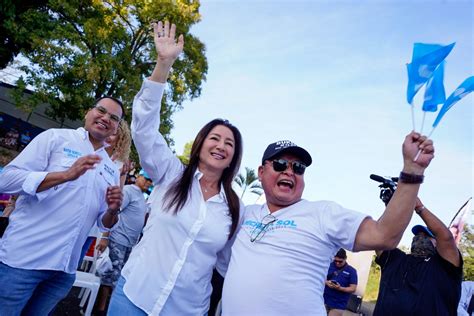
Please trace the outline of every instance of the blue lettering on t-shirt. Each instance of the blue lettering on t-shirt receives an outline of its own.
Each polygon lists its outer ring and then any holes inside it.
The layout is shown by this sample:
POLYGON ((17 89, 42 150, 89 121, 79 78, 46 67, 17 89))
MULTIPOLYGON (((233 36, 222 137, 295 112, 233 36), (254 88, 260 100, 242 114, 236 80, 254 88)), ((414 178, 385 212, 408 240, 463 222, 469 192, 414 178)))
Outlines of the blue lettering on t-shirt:
POLYGON ((82 153, 66 147, 63 148, 63 153, 64 153, 66 157, 71 158, 78 158, 82 156, 82 153))

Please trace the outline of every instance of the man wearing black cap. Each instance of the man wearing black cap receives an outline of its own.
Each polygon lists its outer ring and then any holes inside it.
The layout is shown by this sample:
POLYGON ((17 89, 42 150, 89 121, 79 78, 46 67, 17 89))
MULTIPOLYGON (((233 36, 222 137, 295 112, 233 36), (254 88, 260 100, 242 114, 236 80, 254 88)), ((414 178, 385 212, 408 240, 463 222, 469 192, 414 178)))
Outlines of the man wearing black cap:
POLYGON ((382 270, 379 293, 376 306, 373 315, 457 315, 457 307, 461 294, 462 268, 463 262, 452 235, 448 228, 417 199, 415 210, 428 227, 417 225, 411 229, 414 235, 411 247, 411 254, 406 254, 398 249, 383 251, 377 251, 376 263, 380 265, 382 270))
POLYGON ((406 136, 402 149, 404 163, 397 190, 380 219, 376 221, 364 214, 347 209, 333 202, 327 201, 312 202, 302 199, 305 169, 312 164, 311 156, 306 150, 289 141, 282 141, 270 144, 265 151, 258 172, 266 196, 266 204, 247 206, 243 215, 242 226, 233 245, 231 257, 223 288, 222 309, 223 315, 326 315, 323 298, 323 293, 326 276, 330 262, 339 248, 345 248, 353 251, 393 249, 398 245, 403 233, 410 221, 419 187, 423 180, 423 172, 434 156, 434 148, 431 140, 417 133, 413 132, 406 136), (420 149, 420 155, 416 161, 413 160, 420 149))

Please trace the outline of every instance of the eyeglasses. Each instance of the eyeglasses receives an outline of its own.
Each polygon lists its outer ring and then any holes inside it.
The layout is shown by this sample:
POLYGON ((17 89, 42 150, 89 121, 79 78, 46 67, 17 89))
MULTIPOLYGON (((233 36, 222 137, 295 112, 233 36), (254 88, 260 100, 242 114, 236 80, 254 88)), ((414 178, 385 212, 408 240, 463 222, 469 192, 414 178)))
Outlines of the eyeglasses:
POLYGON ((109 113, 107 109, 100 105, 97 105, 93 108, 95 109, 102 115, 109 115, 109 117, 113 122, 118 123, 121 121, 121 118, 118 116, 114 114, 109 113))
POLYGON ((250 241, 253 242, 260 240, 264 235, 268 226, 276 221, 277 219, 276 217, 270 214, 264 216, 259 224, 252 230, 251 235, 250 241))
POLYGON ((301 162, 295 161, 291 162, 287 160, 283 159, 277 159, 272 161, 272 163, 274 171, 278 172, 282 172, 286 170, 287 170, 288 166, 291 165, 293 172, 298 175, 303 175, 305 171, 306 167, 306 165, 301 162))

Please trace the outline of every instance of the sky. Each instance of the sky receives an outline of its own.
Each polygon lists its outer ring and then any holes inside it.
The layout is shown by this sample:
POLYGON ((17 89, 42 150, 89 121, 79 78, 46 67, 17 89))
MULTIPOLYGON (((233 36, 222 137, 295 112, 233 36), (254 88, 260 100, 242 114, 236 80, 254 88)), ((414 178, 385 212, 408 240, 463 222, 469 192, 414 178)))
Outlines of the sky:
MULTIPOLYGON (((244 141, 244 153, 241 170, 245 167, 258 168, 264 150, 269 143, 287 139, 307 149, 313 157, 313 164, 306 170, 304 198, 308 200, 332 200, 348 208, 366 213, 377 219, 384 210, 377 183, 369 179, 369 175, 398 176, 403 166, 401 147, 404 138, 412 129, 411 111, 406 101, 406 65, 411 59, 413 42, 445 44, 456 42, 454 49, 446 59, 445 86, 447 96, 466 78, 473 75, 473 20, 474 10, 472 1, 285 1, 204 1, 200 9, 202 20, 190 30, 205 44, 209 68, 200 98, 183 103, 184 108, 173 116, 175 126, 172 132, 176 153, 182 153, 185 143, 192 140, 203 125, 216 117, 226 118, 241 131, 244 141)), ((447 113, 432 135, 436 150, 435 157, 425 174, 425 182, 421 187, 419 195, 425 205, 447 225, 462 204, 473 195, 473 98, 471 94, 459 102, 447 113)), ((423 88, 414 99, 416 128, 420 132, 423 88)), ((426 113, 424 133, 429 133, 436 114, 426 113)), ((400 244, 409 246, 412 234, 407 230, 400 244)), ((409 227, 423 222, 415 214, 409 227)), ((255 196, 246 196, 245 203, 255 202, 255 196)))

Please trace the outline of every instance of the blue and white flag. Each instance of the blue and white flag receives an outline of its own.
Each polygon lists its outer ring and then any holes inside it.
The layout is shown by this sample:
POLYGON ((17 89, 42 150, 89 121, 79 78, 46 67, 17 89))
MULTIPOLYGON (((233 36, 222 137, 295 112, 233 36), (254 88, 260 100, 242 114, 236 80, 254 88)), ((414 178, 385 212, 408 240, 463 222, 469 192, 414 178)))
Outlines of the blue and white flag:
MULTIPOLYGON (((436 112, 438 108, 437 105, 439 104, 443 104, 446 100, 444 85, 444 69, 445 61, 442 61, 436 69, 432 77, 428 81, 426 85, 424 97, 424 101, 422 109, 423 111, 436 112)), ((413 50, 412 61, 422 57, 425 55, 443 47, 442 45, 436 44, 415 43, 413 50)))
POLYGON ((415 95, 419 90, 433 75, 435 71, 438 67, 448 55, 454 47, 455 43, 449 44, 451 45, 444 46, 413 60, 410 64, 407 64, 408 77, 407 96, 407 100, 409 104, 411 104, 415 95))
POLYGON ((435 128, 439 123, 442 118, 449 109, 460 100, 474 90, 474 75, 466 79, 448 98, 441 109, 432 126, 435 128))
POLYGON ((446 100, 444 85, 444 69, 445 61, 443 61, 434 72, 433 76, 429 79, 425 89, 424 100, 423 107, 422 105, 422 110, 426 112, 436 112, 438 109, 438 104, 443 104, 446 100))

